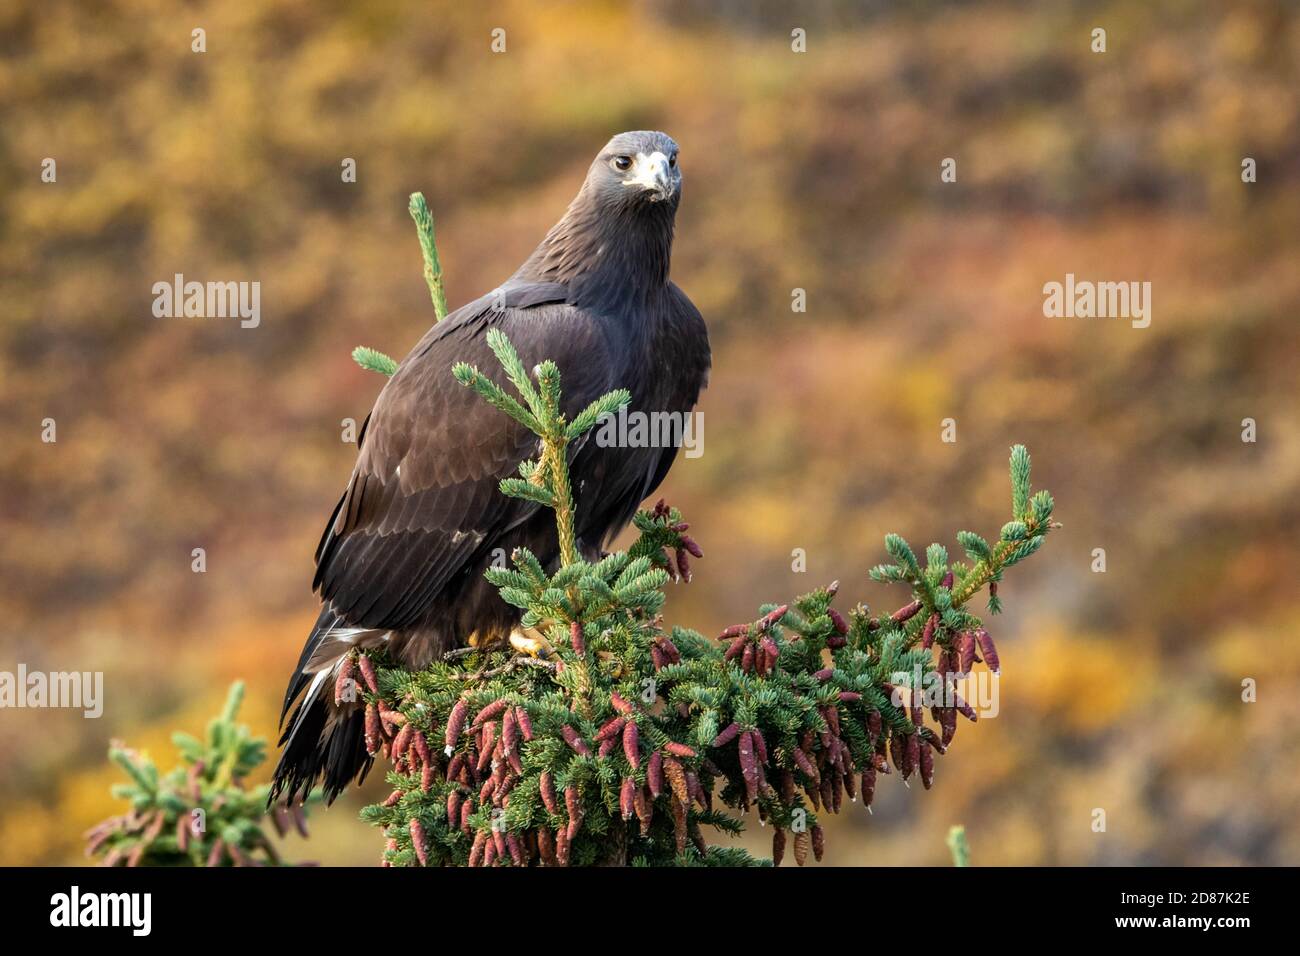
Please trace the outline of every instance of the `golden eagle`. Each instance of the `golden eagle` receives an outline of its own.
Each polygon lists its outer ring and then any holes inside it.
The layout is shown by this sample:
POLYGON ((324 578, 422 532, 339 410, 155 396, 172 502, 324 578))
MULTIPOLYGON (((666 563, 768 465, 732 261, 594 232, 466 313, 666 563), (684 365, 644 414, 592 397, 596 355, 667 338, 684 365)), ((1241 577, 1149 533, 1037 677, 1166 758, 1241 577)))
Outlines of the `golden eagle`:
MULTIPOLYGON (((361 703, 334 703, 334 682, 339 665, 353 648, 380 647, 406 667, 418 670, 452 647, 506 638, 518 621, 518 610, 507 605, 482 575, 495 556, 526 546, 544 562, 556 562, 559 549, 552 515, 539 505, 500 494, 497 483, 538 452, 536 436, 477 398, 451 375, 456 362, 494 367, 485 334, 496 327, 506 334, 528 367, 551 358, 563 374, 564 413, 569 417, 615 387, 630 390, 632 412, 690 414, 708 378, 711 360, 706 327, 698 310, 669 277, 670 255, 681 184, 677 143, 661 132, 636 131, 617 134, 596 156, 574 201, 520 268, 495 291, 456 310, 424 335, 380 393, 362 430, 356 466, 317 547, 314 587, 324 602, 287 689, 281 719, 298 703, 281 736, 282 754, 274 775, 273 797, 307 795, 319 779, 330 801, 374 762, 365 750, 361 703)), ((676 447, 607 447, 589 439, 572 450, 571 475, 577 507, 576 535, 583 555, 593 559, 630 520, 640 503, 660 485, 675 458, 676 447)))

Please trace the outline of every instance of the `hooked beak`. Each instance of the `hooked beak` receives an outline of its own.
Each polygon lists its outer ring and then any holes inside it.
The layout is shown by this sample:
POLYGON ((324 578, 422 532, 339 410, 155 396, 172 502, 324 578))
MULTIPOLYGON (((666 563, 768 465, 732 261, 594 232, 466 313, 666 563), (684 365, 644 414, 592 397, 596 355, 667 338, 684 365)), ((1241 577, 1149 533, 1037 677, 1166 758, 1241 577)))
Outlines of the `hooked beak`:
POLYGON ((650 201, 659 201, 669 198, 673 192, 673 184, 668 159, 662 152, 657 151, 647 155, 638 152, 628 178, 623 180, 623 186, 639 187, 643 190, 651 192, 650 201))

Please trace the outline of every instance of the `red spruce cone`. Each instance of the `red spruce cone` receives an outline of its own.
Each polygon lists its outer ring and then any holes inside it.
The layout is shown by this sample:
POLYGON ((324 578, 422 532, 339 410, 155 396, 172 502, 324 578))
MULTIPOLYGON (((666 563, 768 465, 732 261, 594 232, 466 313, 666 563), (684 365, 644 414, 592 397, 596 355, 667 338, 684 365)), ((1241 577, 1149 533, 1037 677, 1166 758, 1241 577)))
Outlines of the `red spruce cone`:
POLYGON ((666 636, 661 635, 656 638, 656 643, 661 647, 669 662, 674 663, 679 663, 681 659, 679 650, 673 642, 666 636))
POLYGON ((892 620, 897 623, 901 623, 907 621, 921 609, 922 605, 921 600, 916 600, 896 610, 891 616, 892 620))
POLYGON ((673 793, 683 805, 690 803, 690 791, 683 768, 677 760, 671 757, 665 757, 663 763, 663 769, 673 793))
POLYGON ((832 734, 839 736, 841 732, 838 710, 835 706, 826 706, 821 709, 823 717, 826 721, 832 734))
POLYGON ((901 733, 892 732, 889 739, 889 754, 895 768, 899 770, 905 780, 909 772, 905 769, 906 763, 906 746, 901 733))
POLYGON ((796 787, 793 773, 787 769, 782 769, 780 779, 780 788, 779 790, 783 804, 790 807, 794 801, 796 787))
POLYGON ((640 768, 639 743, 639 732, 637 724, 633 721, 628 721, 623 731, 622 740, 624 755, 634 770, 640 768))
POLYGON ((925 789, 930 789, 933 781, 934 763, 933 751, 928 741, 921 740, 918 747, 919 753, 920 776, 925 789))
POLYGON ((793 843, 794 855, 797 865, 801 867, 805 864, 807 857, 809 841, 808 835, 806 831, 795 832, 793 843))
POLYGON ((505 699, 499 699, 490 703, 480 710, 476 716, 471 726, 471 729, 482 727, 488 720, 493 720, 501 714, 509 705, 505 699))
POLYGON ((534 738, 534 731, 530 716, 525 708, 521 705, 515 707, 516 722, 525 741, 532 741, 534 738))
POLYGON ((538 851, 544 865, 550 866, 556 864, 555 847, 553 835, 548 827, 540 826, 537 831, 538 851))
POLYGON ((450 713, 445 735, 446 754, 451 755, 460 737, 468 712, 468 703, 462 698, 456 702, 450 713))
POLYGON ((476 867, 482 864, 487 841, 487 835, 485 831, 478 831, 475 835, 469 856, 468 863, 469 867, 476 867))
POLYGON ((515 716, 513 709, 507 709, 502 721, 502 748, 505 755, 511 754, 517 746, 519 737, 515 716))
POLYGON ((643 835, 647 835, 653 818, 653 798, 649 795, 647 787, 636 787, 633 797, 633 805, 635 813, 640 822, 643 835))
POLYGON ((382 729, 377 709, 373 703, 366 705, 364 723, 365 721, 365 744, 367 753, 373 756, 378 752, 382 742, 382 729))
POLYGON ((845 635, 849 632, 849 627, 846 621, 840 613, 835 608, 828 608, 827 613, 836 632, 841 635, 845 635))
POLYGON ((575 838, 581 826, 583 816, 583 811, 580 796, 575 786, 569 786, 564 789, 565 800, 569 821, 567 832, 570 839, 575 838))
POLYGON ((335 694, 334 701, 337 706, 344 703, 345 695, 350 695, 352 691, 351 683, 355 672, 355 660, 350 656, 346 656, 341 663, 335 684, 335 694))
POLYGON ((963 631, 958 638, 959 672, 963 674, 968 674, 972 671, 975 654, 975 639, 969 631, 963 631))
POLYGON ((740 731, 739 723, 733 722, 721 731, 712 741, 711 746, 716 748, 724 746, 732 740, 736 738, 740 731))
POLYGON ((738 746, 739 761, 748 799, 752 802, 757 800, 759 779, 758 766, 754 752, 752 732, 746 731, 740 734, 738 746))
POLYGON ((819 784, 820 780, 820 774, 817 769, 810 760, 806 752, 801 748, 794 748, 792 752, 792 756, 796 764, 806 777, 815 784, 819 784))
POLYGON ((540 795, 544 805, 551 814, 559 814, 559 809, 552 774, 548 771, 543 771, 540 776, 540 795))
POLYGON ((921 648, 929 650, 932 646, 937 626, 940 620, 940 615, 935 611, 927 621, 923 630, 921 640, 921 648))
POLYGON ((653 797, 657 799, 663 791, 664 776, 663 765, 664 759, 661 752, 656 751, 650 756, 647 768, 647 784, 653 797))
POLYGON ((414 730, 413 725, 406 723, 401 729, 393 742, 391 753, 391 758, 396 764, 404 756, 409 745, 414 730))
POLYGON ((427 769, 431 769, 433 761, 427 740, 422 732, 416 730, 412 736, 412 745, 418 758, 423 766, 427 769))
POLYGON ((569 860, 570 838, 567 829, 560 829, 556 834, 556 858, 559 866, 566 867, 569 865, 569 860))
POLYGON ((409 824, 409 830, 414 850, 419 861, 422 866, 427 866, 428 860, 428 850, 427 839, 423 827, 418 819, 412 818, 409 824))
POLYGON ((626 718, 619 716, 615 716, 605 723, 599 730, 593 739, 597 742, 602 742, 621 734, 624 726, 626 722, 626 718))
POLYGON ((524 866, 524 861, 523 848, 516 834, 512 832, 507 832, 505 839, 512 862, 517 866, 524 866))
POLYGON ((975 633, 975 637, 984 660, 991 671, 996 674, 1000 672, 1000 664, 998 654, 992 638, 984 628, 978 628, 975 633))
POLYGON ((566 724, 562 728, 562 734, 563 738, 568 745, 581 756, 592 756, 592 752, 588 746, 571 726, 566 724))
POLYGON ((958 694, 954 694, 954 698, 956 710, 965 717, 972 722, 978 721, 978 713, 958 694))
POLYGON ((367 686, 372 694, 378 694, 379 690, 377 681, 377 677, 372 661, 365 655, 359 655, 357 663, 367 686))
POLYGON ((635 811, 635 802, 636 784, 634 779, 630 776, 624 778, 620 790, 620 810, 625 821, 630 821, 635 811))
POLYGON ((685 803, 678 799, 672 799, 671 804, 671 811, 674 823, 676 849, 679 854, 684 852, 687 838, 687 811, 685 803))

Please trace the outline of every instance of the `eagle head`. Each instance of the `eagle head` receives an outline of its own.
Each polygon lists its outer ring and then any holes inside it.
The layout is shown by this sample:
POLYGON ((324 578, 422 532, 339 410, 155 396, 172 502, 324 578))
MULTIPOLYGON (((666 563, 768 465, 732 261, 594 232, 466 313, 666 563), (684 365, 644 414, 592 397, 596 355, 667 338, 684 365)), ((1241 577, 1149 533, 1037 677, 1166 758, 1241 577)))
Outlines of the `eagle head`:
POLYGON ((588 174, 587 183, 604 201, 620 205, 632 203, 676 203, 680 193, 681 177, 677 143, 665 133, 654 131, 631 131, 617 134, 604 146, 594 161, 588 174))

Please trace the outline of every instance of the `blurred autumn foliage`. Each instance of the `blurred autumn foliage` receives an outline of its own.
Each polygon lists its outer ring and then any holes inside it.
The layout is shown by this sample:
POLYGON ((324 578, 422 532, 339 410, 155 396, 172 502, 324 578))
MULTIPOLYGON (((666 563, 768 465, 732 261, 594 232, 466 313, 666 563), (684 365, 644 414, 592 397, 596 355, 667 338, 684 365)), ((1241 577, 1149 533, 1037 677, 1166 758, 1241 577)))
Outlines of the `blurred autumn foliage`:
MULTIPOLYGON (((1009 585, 1000 704, 939 767, 945 785, 904 800, 890 779, 867 814, 833 820, 828 863, 946 863, 948 825, 963 822, 976 864, 1300 863, 1300 646, 1294 597, 1300 523, 1300 324, 1300 15, 1282 3, 820 3, 797 12, 777 3, 305 3, 48 2, 0 8, 0 403, 0 669, 105 671, 105 715, 7 709, 0 716, 0 864, 77 862, 83 830, 112 811, 109 738, 165 753, 171 727, 199 724, 235 676, 249 682, 244 715, 255 733, 272 735, 284 679, 315 613, 310 554, 356 453, 340 439, 343 419, 362 420, 382 382, 349 358, 360 342, 402 356, 433 320, 405 198, 422 189, 435 214, 451 306, 482 294, 511 273, 571 198, 596 148, 622 128, 664 128, 680 142, 686 182, 672 273, 709 319, 715 354, 703 458, 679 460, 664 490, 689 516, 707 555, 691 585, 672 588, 667 613, 705 631, 744 618, 756 604, 836 579, 863 581, 889 528, 926 543, 952 527, 993 527, 1005 510, 1005 447, 1025 441, 1065 523, 1051 550, 1009 585), (1116 320, 1044 319, 1041 286, 1072 272, 1085 279, 1152 282, 1153 323, 1144 330, 1116 320), (151 286, 174 276, 262 282, 262 322, 153 318, 151 286), (958 160, 958 182, 939 182, 942 158, 958 160), (808 53, 790 52, 794 26, 808 30, 808 53), (1093 27, 1107 29, 1107 53, 1089 51, 1093 27), (1242 158, 1258 161, 1258 183, 1242 184, 1242 158), (57 183, 40 181, 43 158, 57 159, 57 183), (1256 419, 1259 442, 1242 443, 1242 419, 1256 419), (492 28, 507 30, 507 52, 491 53, 492 28), (190 52, 193 28, 206 29, 207 53, 190 52), (956 419, 958 441, 940 441, 942 419, 956 419), (1258 703, 1241 702, 1245 678, 1258 681, 1258 703), (793 288, 807 290, 807 312, 791 312, 793 288), (207 572, 190 571, 194 547, 206 549, 207 572), (57 443, 40 441, 44 418, 57 421, 57 443), (345 157, 356 159, 357 182, 340 181, 345 157), (793 549, 807 552, 807 574, 792 572, 793 549), (1094 548, 1106 549, 1106 573, 1092 572, 1094 548)), ((355 817, 371 789, 319 815, 306 854, 325 863, 377 863, 371 831, 355 817)))

